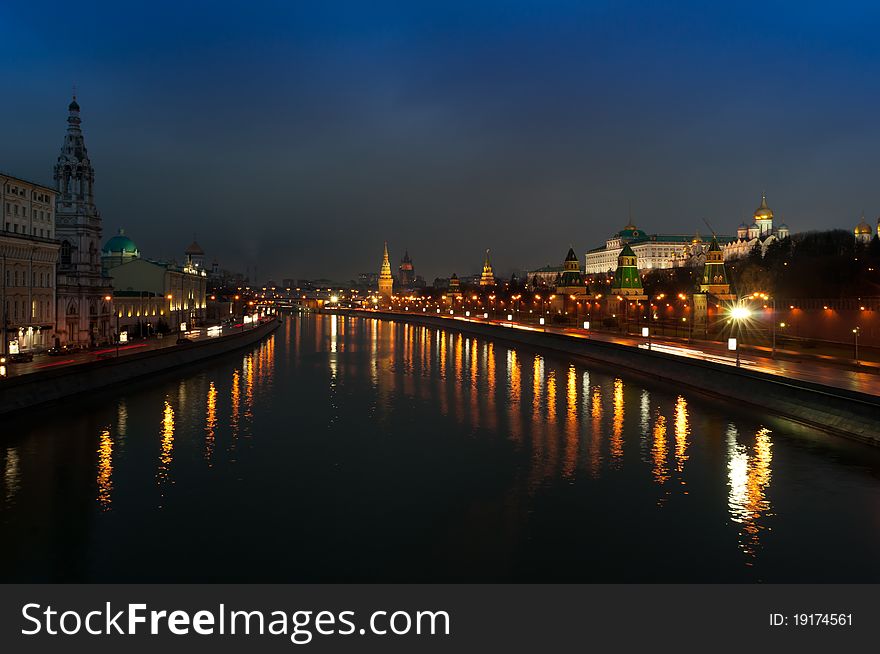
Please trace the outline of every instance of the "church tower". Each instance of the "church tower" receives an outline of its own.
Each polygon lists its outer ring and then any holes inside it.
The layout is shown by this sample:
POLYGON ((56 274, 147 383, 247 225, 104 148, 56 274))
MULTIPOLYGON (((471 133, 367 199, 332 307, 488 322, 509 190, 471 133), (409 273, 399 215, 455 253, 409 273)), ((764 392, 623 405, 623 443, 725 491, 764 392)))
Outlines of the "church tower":
POLYGON ((391 272, 390 260, 386 241, 384 245, 384 253, 378 283, 379 294, 390 301, 393 289, 393 278, 391 272))
POLYGON ((112 291, 110 279, 102 275, 100 246, 101 240, 101 218, 94 202, 94 171, 87 153, 81 128, 80 109, 75 96, 68 107, 67 130, 54 170, 54 179, 58 193, 56 201, 56 238, 61 242, 57 274, 57 317, 56 336, 61 343, 89 345, 110 340, 111 302, 106 300, 112 291))
POLYGON ((489 250, 487 249, 484 263, 479 284, 479 285, 484 287, 489 286, 494 286, 496 282, 492 266, 489 259, 489 250))
POLYGON ((773 229, 773 212, 769 207, 766 200, 766 196, 763 192, 760 205, 754 215, 755 224, 758 228, 758 235, 761 236, 772 233, 773 229))

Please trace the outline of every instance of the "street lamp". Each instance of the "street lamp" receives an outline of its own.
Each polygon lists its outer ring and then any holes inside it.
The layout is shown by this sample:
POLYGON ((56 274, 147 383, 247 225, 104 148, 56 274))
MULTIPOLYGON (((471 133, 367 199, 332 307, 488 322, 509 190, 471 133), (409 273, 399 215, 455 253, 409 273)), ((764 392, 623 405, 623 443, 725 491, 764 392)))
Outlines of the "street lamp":
MULTIPOLYGON (((730 310, 730 317, 736 327, 738 333, 740 329, 740 323, 751 316, 751 312, 749 308, 743 305, 737 305, 730 310)), ((728 349, 732 351, 735 350, 737 354, 737 366, 740 366, 740 356, 736 337, 732 337, 728 339, 728 349)))
POLYGON ((852 331, 854 335, 854 356, 857 367, 860 365, 859 357, 858 352, 858 339, 860 331, 860 327, 856 326, 852 331))
MULTIPOLYGON (((119 342, 120 336, 119 315, 119 311, 115 309, 113 310, 116 315, 116 356, 118 359, 119 353, 119 342)), ((103 298, 108 303, 112 301, 112 296, 108 295, 103 298)))
POLYGON ((771 318, 772 345, 771 354, 771 358, 775 358, 776 348, 776 321, 775 317, 776 311, 776 302, 775 297, 771 297, 769 294, 762 292, 757 292, 752 294, 752 298, 771 302, 771 309, 772 313, 771 318))

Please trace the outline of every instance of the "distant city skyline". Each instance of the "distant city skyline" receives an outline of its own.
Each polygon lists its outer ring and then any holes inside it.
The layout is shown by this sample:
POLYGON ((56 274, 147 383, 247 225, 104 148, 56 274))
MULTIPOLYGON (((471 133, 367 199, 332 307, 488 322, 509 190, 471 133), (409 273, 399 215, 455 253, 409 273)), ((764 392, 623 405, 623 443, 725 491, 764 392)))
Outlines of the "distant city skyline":
POLYGON ((872 226, 880 213, 876 160, 880 137, 874 74, 880 62, 880 8, 865 5, 799 6, 795 13, 787 3, 746 3, 731 7, 684 2, 662 8, 645 3, 326 3, 310 6, 254 2, 243 13, 240 6, 156 3, 145 6, 105 4, 73 10, 58 1, 34 2, 0 6, 0 21, 11 27, 1 45, 8 99, 0 108, 4 132, 1 171, 50 186, 74 83, 96 178, 94 199, 104 219, 105 240, 123 227, 145 253, 158 257, 176 257, 196 233, 208 257, 227 269, 258 271, 258 281, 303 278, 351 279, 378 268, 386 239, 395 270, 406 249, 424 280, 479 272, 487 246, 497 273, 561 263, 570 244, 581 257, 632 219, 645 232, 695 232, 708 220, 719 233, 733 234, 765 193, 778 218, 797 232, 833 228, 852 230, 863 212, 872 226))

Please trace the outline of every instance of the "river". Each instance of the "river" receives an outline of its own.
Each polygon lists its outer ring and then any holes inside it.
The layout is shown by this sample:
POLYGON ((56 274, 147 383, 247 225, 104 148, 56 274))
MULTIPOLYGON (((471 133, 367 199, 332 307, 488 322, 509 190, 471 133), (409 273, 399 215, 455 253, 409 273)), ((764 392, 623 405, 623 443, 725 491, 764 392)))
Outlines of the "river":
POLYGON ((759 414, 551 355, 447 331, 369 318, 294 313, 271 337, 253 348, 188 369, 4 420, 0 442, 0 577, 3 581, 456 582, 470 581, 621 582, 880 582, 880 452, 876 448, 786 426, 759 414))

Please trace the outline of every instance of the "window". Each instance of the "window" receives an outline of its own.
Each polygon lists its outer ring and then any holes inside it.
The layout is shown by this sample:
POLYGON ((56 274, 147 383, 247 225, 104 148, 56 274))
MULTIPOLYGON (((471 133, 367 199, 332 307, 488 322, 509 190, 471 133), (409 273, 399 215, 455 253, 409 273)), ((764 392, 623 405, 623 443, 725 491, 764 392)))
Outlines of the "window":
POLYGON ((61 245, 60 250, 60 261, 62 265, 70 265, 71 261, 71 247, 69 242, 65 240, 61 245))

